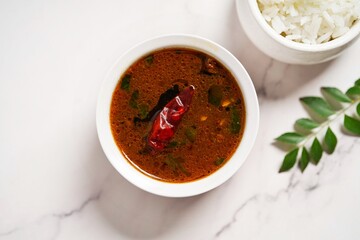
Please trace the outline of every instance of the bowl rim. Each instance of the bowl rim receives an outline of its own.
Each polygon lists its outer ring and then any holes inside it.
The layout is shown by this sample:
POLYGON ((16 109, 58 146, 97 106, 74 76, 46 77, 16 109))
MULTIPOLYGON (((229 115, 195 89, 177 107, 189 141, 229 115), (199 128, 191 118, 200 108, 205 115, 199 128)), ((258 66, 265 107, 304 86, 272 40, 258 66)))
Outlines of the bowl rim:
MULTIPOLYGON (((331 50, 342 46, 346 44, 356 37, 360 34, 360 19, 357 20, 347 33, 331 41, 324 43, 310 45, 310 44, 295 42, 286 38, 275 32, 275 31, 266 21, 262 15, 260 10, 258 6, 258 0, 248 0, 251 10, 256 20, 263 30, 273 39, 279 43, 289 48, 300 51, 309 52, 322 52, 331 50)), ((243 0, 236 0, 241 1, 243 0)))
POLYGON ((99 140, 105 154, 112 165, 123 177, 136 186, 146 191, 157 195, 169 197, 185 197, 197 195, 208 191, 217 187, 229 179, 239 169, 246 159, 255 142, 259 126, 259 108, 258 101, 255 89, 250 77, 245 69, 239 61, 228 51, 218 44, 207 39, 198 36, 187 34, 168 34, 152 38, 139 43, 119 57, 108 72, 103 82, 99 93, 96 112, 96 123, 99 140), (234 76, 242 92, 244 100, 246 112, 246 122, 244 132, 239 145, 228 162, 217 171, 206 177, 194 181, 183 183, 171 183, 160 181, 145 175, 135 168, 123 155, 118 148, 112 136, 109 117, 110 111, 110 105, 113 92, 121 76, 131 64, 140 58, 150 53, 160 49, 178 47, 193 49, 204 52, 220 61, 234 76))

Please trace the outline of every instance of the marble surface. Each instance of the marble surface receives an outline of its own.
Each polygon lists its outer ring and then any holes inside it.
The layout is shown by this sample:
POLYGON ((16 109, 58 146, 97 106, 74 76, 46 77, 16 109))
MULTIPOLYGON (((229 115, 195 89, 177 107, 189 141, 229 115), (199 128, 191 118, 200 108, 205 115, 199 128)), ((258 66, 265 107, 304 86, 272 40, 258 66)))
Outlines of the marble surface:
POLYGON ((306 95, 319 95, 319 87, 325 85, 347 89, 360 75, 360 40, 335 61, 313 66, 298 66, 281 63, 266 56, 254 47, 245 35, 238 21, 233 0, 130 1, 119 0, 31 1, 0 1, 0 240, 25 239, 54 240, 67 239, 276 239, 360 239, 360 146, 360 139, 339 134, 338 152, 324 156, 318 166, 311 165, 303 175, 297 170, 282 174, 277 173, 285 153, 273 145, 273 138, 286 131, 292 130, 294 120, 307 115, 297 99, 306 95), (247 69, 256 87, 260 102, 261 119, 258 139, 246 162, 233 178, 213 191, 194 197, 179 199, 158 197, 136 188, 117 173, 107 160, 98 141, 95 124, 95 112, 97 95, 106 72, 119 56, 136 43, 155 36, 169 33, 187 33, 202 36, 221 44, 235 55, 247 69))

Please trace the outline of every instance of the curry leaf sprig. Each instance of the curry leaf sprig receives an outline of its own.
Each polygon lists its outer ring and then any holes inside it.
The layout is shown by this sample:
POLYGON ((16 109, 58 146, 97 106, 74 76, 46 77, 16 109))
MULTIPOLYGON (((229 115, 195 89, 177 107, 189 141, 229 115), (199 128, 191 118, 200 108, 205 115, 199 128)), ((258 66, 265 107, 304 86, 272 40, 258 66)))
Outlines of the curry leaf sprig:
POLYGON ((337 144, 337 138, 330 126, 336 119, 343 117, 343 125, 346 132, 356 136, 360 136, 360 79, 358 79, 353 86, 344 93, 338 89, 333 87, 322 87, 321 90, 323 97, 306 97, 300 98, 300 101, 308 112, 311 118, 304 118, 298 119, 295 123, 295 131, 284 133, 275 139, 279 144, 284 144, 291 149, 285 156, 279 172, 284 172, 290 170, 297 163, 302 172, 306 169, 309 163, 317 165, 322 157, 324 152, 331 154, 334 152, 337 144), (349 112, 356 107, 356 111, 350 117, 349 112), (321 133, 325 133, 321 142, 321 133))

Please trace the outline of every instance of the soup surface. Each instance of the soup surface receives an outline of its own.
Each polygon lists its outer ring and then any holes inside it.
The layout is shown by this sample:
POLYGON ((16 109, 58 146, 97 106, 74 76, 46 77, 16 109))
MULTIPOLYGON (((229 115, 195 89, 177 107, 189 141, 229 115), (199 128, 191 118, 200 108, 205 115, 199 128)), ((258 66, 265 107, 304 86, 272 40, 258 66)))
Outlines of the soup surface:
POLYGON ((245 124, 245 109, 242 94, 234 78, 228 70, 215 59, 199 51, 179 48, 171 48, 157 51, 140 59, 130 66, 120 80, 113 94, 110 112, 110 122, 113 136, 119 149, 132 165, 143 173, 151 177, 162 181, 179 183, 196 180, 209 175, 224 165, 234 152, 240 142, 245 124))

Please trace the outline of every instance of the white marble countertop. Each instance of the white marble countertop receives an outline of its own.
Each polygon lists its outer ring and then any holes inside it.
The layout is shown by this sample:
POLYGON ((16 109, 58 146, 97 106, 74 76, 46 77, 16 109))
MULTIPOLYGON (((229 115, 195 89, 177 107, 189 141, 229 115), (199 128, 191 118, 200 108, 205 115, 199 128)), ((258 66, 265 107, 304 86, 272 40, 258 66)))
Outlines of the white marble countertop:
POLYGON ((233 0, 215 1, 168 0, 138 1, 113 0, 73 1, 14 0, 0 2, 0 240, 21 239, 57 240, 64 239, 239 239, 360 239, 360 140, 354 137, 340 135, 336 153, 324 156, 318 166, 311 165, 303 175, 296 169, 287 173, 277 174, 285 152, 272 145, 274 137, 291 129, 296 118, 307 116, 297 98, 307 95, 320 95, 319 86, 335 86, 343 90, 349 88, 360 75, 360 40, 335 61, 313 66, 298 66, 281 63, 264 55, 249 42, 238 21, 233 0), (258 139, 246 162, 233 178, 213 191, 194 197, 179 199, 159 197, 140 190, 121 177, 106 159, 98 141, 95 124, 95 108, 100 85, 107 71, 119 56, 136 43, 155 36, 169 33, 187 33, 202 36, 221 44, 236 56, 247 69, 257 89, 260 102, 261 119, 258 139))

